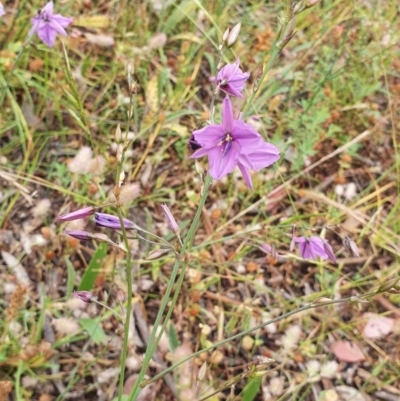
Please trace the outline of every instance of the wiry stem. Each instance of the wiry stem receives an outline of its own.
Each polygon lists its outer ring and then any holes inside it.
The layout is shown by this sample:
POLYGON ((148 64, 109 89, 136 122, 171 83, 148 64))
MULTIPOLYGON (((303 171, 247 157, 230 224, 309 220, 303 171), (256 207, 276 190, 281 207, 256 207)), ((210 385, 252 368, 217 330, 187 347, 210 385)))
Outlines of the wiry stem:
POLYGON ((146 351, 141 370, 136 380, 136 382, 128 398, 128 401, 133 401, 138 397, 143 379, 152 357, 156 349, 174 308, 182 285, 185 273, 185 269, 188 261, 188 251, 190 251, 198 225, 199 220, 208 194, 208 189, 212 182, 211 176, 207 175, 205 179, 203 191, 201 197, 197 211, 189 230, 186 236, 179 254, 179 258, 175 262, 168 284, 166 292, 163 297, 150 337, 148 342, 149 346, 146 351), (174 295, 166 316, 157 336, 156 334, 168 302, 180 267, 181 267, 180 275, 176 286, 174 295))

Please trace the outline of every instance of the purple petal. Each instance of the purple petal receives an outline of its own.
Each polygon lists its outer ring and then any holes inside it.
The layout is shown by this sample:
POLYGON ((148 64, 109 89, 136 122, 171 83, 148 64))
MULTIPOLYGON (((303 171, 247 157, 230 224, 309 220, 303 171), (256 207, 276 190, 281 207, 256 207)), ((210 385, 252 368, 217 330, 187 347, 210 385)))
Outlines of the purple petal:
POLYGON ((202 148, 193 153, 190 157, 191 159, 200 158, 208 155, 210 149, 202 148))
POLYGON ((230 100, 228 96, 227 95, 224 99, 223 103, 222 114, 222 126, 225 134, 226 133, 232 133, 234 119, 231 101, 230 100))
POLYGON ((208 149, 216 147, 223 138, 225 134, 223 127, 220 125, 211 125, 202 129, 193 132, 193 136, 196 142, 202 147, 208 149))
POLYGON ((323 259, 327 259, 329 257, 328 256, 325 251, 324 246, 324 241, 319 237, 317 237, 313 236, 315 237, 310 237, 308 240, 310 244, 310 247, 316 256, 317 257, 319 256, 323 258, 323 259))
POLYGON ((59 14, 56 14, 51 17, 51 21, 55 22, 63 28, 67 28, 69 24, 70 24, 73 22, 73 18, 65 17, 59 14))
POLYGON ((67 32, 65 30, 62 26, 52 19, 48 22, 48 27, 51 29, 55 31, 63 36, 67 36, 67 32))
POLYGON ((248 187, 252 190, 253 188, 252 181, 251 177, 250 172, 242 163, 238 162, 238 166, 248 187))
POLYGON ((45 14, 49 17, 51 17, 53 13, 53 1, 49 1, 51 2, 48 2, 42 10, 42 13, 47 13, 45 14))
POLYGON ((232 133, 232 137, 241 145, 242 149, 242 153, 246 154, 254 152, 260 148, 260 144, 264 142, 260 134, 257 133, 253 127, 245 123, 241 120, 235 120, 233 124, 232 133))
POLYGON ((334 263, 336 263, 337 262, 336 257, 330 244, 325 240, 324 243, 324 250, 326 254, 327 255, 329 260, 330 260, 334 263))
POLYGON ((231 79, 230 79, 229 83, 234 84, 237 88, 239 84, 240 85, 244 87, 245 81, 250 77, 250 73, 246 72, 247 73, 243 73, 237 74, 231 79))
POLYGON ((222 85, 221 84, 220 89, 229 94, 233 96, 243 98, 243 95, 232 85, 228 84, 222 85))
POLYGON ((240 160, 242 162, 249 168, 255 171, 259 171, 263 168, 267 167, 279 160, 280 156, 279 152, 275 146, 271 144, 261 141, 259 145, 259 149, 251 153, 245 154, 246 155, 241 155, 240 160))
POLYGON ((53 47, 54 45, 57 33, 56 31, 52 29, 47 25, 37 30, 37 34, 40 39, 49 47, 53 47))
POLYGON ((208 154, 210 167, 209 172, 213 179, 220 179, 233 171, 237 164, 240 148, 239 149, 233 146, 232 146, 230 150, 225 154, 222 153, 222 147, 217 147, 210 149, 208 154))

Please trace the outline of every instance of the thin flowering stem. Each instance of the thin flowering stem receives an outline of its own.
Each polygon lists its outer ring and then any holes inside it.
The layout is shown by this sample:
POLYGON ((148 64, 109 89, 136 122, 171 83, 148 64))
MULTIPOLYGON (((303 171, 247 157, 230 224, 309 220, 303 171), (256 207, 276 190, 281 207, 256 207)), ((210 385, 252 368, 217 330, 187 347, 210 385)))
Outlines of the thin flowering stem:
MULTIPOLYGON (((214 107, 216 95, 218 94, 219 90, 219 89, 218 85, 215 85, 212 95, 210 107, 210 111, 209 120, 212 125, 214 122, 214 107)), ((223 48, 219 48, 218 53, 219 57, 217 65, 217 70, 220 64, 221 64, 224 52, 223 53, 223 48)))
MULTIPOLYGON (((245 118, 252 114, 255 110, 250 108, 254 108, 254 100, 266 76, 273 66, 279 57, 281 52, 287 43, 283 46, 279 46, 279 42, 281 41, 282 37, 277 37, 272 46, 271 52, 270 52, 267 64, 263 69, 263 71, 260 77, 257 81, 250 96, 247 100, 244 108, 242 117, 245 118)), ((289 15, 286 19, 287 22, 281 28, 281 33, 285 33, 292 19, 292 15, 289 15)))
MULTIPOLYGON (((126 317, 124 323, 124 331, 123 344, 121 354, 120 370, 118 392, 118 401, 122 401, 125 373, 125 368, 128 352, 129 329, 130 325, 130 320, 132 313, 132 301, 133 293, 132 286, 133 282, 132 275, 132 254, 130 250, 127 232, 123 223, 124 219, 122 213, 122 206, 119 199, 119 193, 115 192, 117 209, 122 232, 123 242, 127 250, 126 265, 127 295, 126 317)), ((123 168, 124 163, 126 146, 130 124, 131 122, 132 112, 131 108, 134 94, 131 92, 126 130, 121 158, 117 158, 116 186, 120 186, 119 182, 123 168)), ((128 79, 128 84, 130 87, 131 83, 128 79)))
POLYGON ((97 298, 92 298, 91 301, 107 309, 113 313, 115 315, 120 318, 124 325, 126 324, 126 318, 125 318, 113 309, 108 306, 105 304, 97 300, 95 299, 97 298))
POLYGON ((175 262, 168 284, 167 289, 164 295, 148 341, 148 346, 142 363, 142 367, 140 371, 134 386, 130 394, 126 401, 131 401, 136 400, 140 391, 140 387, 151 359, 156 349, 174 308, 184 279, 187 263, 187 255, 191 248, 205 202, 207 198, 209 188, 212 182, 212 177, 208 174, 205 179, 203 190, 196 214, 183 243, 179 256, 175 262), (177 275, 180 268, 181 270, 179 278, 175 288, 175 292, 167 313, 157 336, 157 330, 160 325, 166 307, 170 299, 170 295, 174 286, 177 275))

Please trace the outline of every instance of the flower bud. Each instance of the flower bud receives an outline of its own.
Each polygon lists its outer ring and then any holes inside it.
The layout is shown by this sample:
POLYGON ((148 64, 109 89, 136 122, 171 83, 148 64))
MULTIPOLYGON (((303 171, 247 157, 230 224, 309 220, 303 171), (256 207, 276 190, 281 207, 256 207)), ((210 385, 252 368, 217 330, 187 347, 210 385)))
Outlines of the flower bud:
POLYGON ((163 210, 164 214, 171 231, 177 235, 179 235, 180 229, 179 231, 179 227, 175 219, 170 210, 166 204, 162 204, 161 206, 163 210))
POLYGON ((359 250, 355 242, 350 239, 347 237, 346 236, 343 240, 343 245, 350 253, 353 257, 359 257, 360 255, 359 250))
POLYGON ((82 240, 88 240, 92 238, 92 233, 86 231, 80 230, 65 230, 63 233, 77 239, 82 240))
POLYGON ((57 218, 58 221, 62 221, 63 222, 67 221, 71 221, 85 218, 90 216, 94 213, 95 209, 92 207, 88 207, 80 209, 79 209, 73 212, 62 215, 58 217, 57 218))
POLYGON ((207 362, 205 361, 201 366, 199 370, 197 375, 197 379, 200 381, 204 380, 206 374, 207 368, 207 362))
MULTIPOLYGON (((120 221, 118 216, 111 215, 109 214, 96 212, 95 215, 95 221, 96 225, 109 228, 116 229, 121 229, 121 226, 120 221)), ((124 218, 123 221, 125 229, 136 229, 137 227, 133 222, 129 220, 124 218)))
POLYGON ((149 254, 145 259, 148 260, 155 260, 159 259, 168 254, 171 250, 169 249, 158 249, 151 251, 149 254))
POLYGON ((93 296, 91 292, 87 291, 74 291, 72 295, 86 303, 89 303, 93 298, 93 296))
POLYGON ((115 141, 117 144, 122 142, 122 133, 121 128, 119 123, 118 125, 115 132, 115 141))
POLYGON ((306 7, 310 8, 316 5, 321 1, 319 0, 307 0, 306 3, 306 7))
POLYGON ((222 40, 224 42, 226 42, 228 38, 230 32, 229 27, 225 30, 225 31, 223 35, 222 40))
POLYGON ((240 33, 241 28, 241 24, 240 22, 234 26, 228 35, 227 42, 227 46, 228 48, 233 46, 237 40, 240 33))

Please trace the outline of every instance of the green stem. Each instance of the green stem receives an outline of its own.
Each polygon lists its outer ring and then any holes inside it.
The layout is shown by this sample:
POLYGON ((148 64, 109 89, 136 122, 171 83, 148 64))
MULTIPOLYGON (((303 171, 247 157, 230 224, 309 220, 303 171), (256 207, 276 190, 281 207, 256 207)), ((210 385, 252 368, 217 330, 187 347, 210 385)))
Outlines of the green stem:
POLYGON ((132 299, 133 295, 132 288, 132 257, 131 252, 129 248, 129 243, 123 221, 123 218, 121 209, 119 206, 118 211, 118 215, 120 220, 125 248, 127 249, 126 268, 127 292, 127 301, 126 314, 124 322, 124 332, 123 345, 121 354, 120 371, 118 394, 118 401, 122 400, 125 372, 125 368, 128 351, 129 330, 130 324, 130 320, 132 312, 132 299))
POLYGON ((212 181, 212 177, 208 174, 205 179, 203 191, 196 214, 189 230, 186 236, 179 254, 179 258, 175 262, 168 284, 166 292, 163 297, 155 322, 148 341, 149 346, 148 347, 145 354, 141 370, 136 380, 136 382, 129 396, 127 401, 134 401, 139 394, 142 382, 148 366, 153 355, 157 348, 159 341, 172 313, 174 307, 182 285, 185 273, 185 269, 187 264, 187 252, 190 251, 198 225, 203 208, 208 195, 208 191, 212 181), (180 267, 182 267, 180 275, 175 289, 175 293, 160 331, 157 337, 156 336, 157 329, 159 326, 170 297, 175 281, 177 275, 180 267))
MULTIPOLYGON (((160 379, 178 367, 191 359, 196 357, 204 353, 219 347, 220 346, 232 341, 243 337, 267 326, 280 321, 293 315, 313 308, 349 302, 354 302, 354 296, 337 300, 327 301, 329 302, 312 303, 286 313, 279 316, 266 322, 246 330, 228 338, 224 339, 194 353, 171 366, 152 378, 144 381, 141 385, 141 388, 160 379)), ((378 293, 374 291, 363 295, 358 298, 365 299, 378 293)))
MULTIPOLYGON (((121 353, 120 369, 118 392, 118 401, 122 401, 125 373, 125 368, 128 351, 129 330, 130 324, 130 320, 132 313, 132 299, 133 295, 132 286, 132 254, 130 250, 129 242, 123 219, 122 210, 119 198, 119 193, 115 193, 116 199, 116 204, 121 227, 121 230, 124 244, 127 251, 126 266, 127 294, 127 301, 126 314, 124 324, 124 332, 123 345, 121 353)), ((130 99, 127 124, 122 153, 120 162, 118 163, 115 181, 120 190, 120 179, 125 159, 125 151, 131 119, 131 109, 133 97, 131 93, 130 99)))
POLYGON ((271 69, 274 64, 279 56, 282 49, 277 46, 277 42, 274 42, 273 47, 268 60, 267 64, 264 69, 262 74, 258 81, 258 84, 254 88, 250 96, 246 102, 246 104, 243 110, 243 120, 254 110, 249 110, 253 104, 255 98, 266 76, 271 69))

